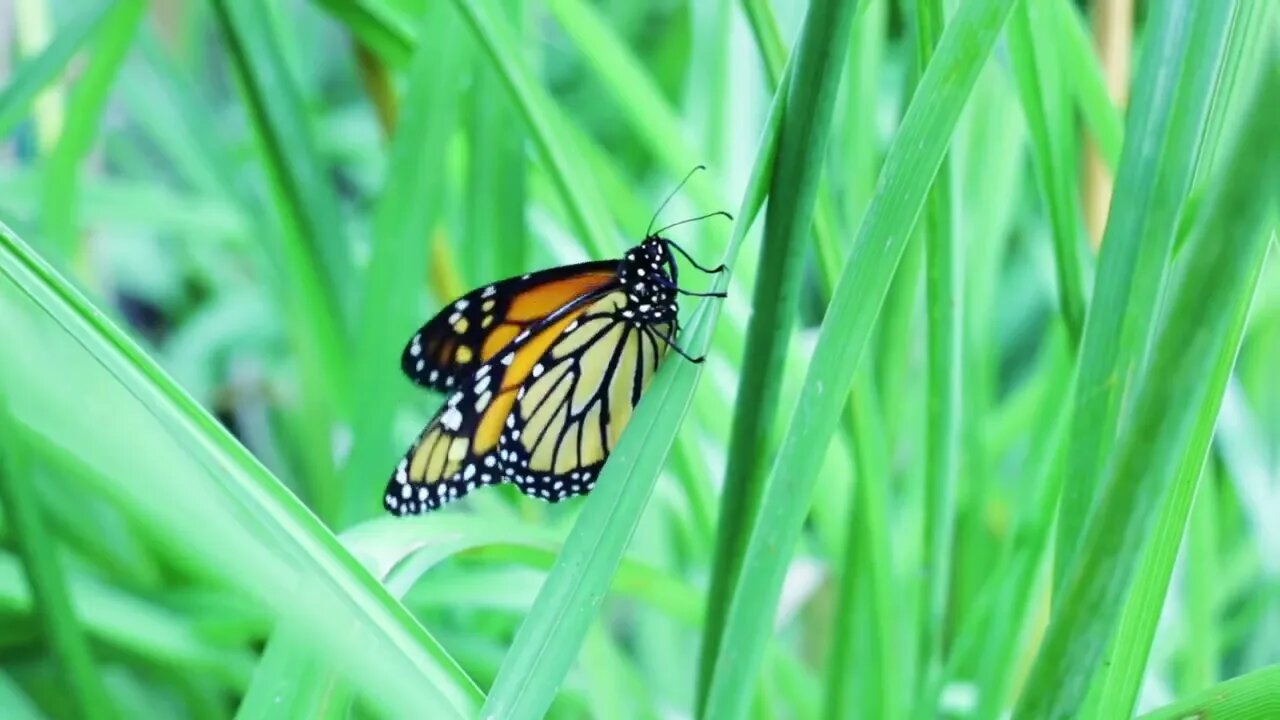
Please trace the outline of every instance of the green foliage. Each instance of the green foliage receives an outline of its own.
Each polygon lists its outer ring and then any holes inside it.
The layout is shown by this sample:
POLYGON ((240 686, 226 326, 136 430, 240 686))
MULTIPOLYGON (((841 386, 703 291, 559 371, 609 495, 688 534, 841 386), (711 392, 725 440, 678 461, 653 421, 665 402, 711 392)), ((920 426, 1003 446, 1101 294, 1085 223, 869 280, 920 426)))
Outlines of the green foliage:
POLYGON ((1138 15, 1132 101, 1124 112, 1109 100, 1086 13, 1069 0, 640 3, 369 0, 62 3, 16 0, 0 103, 0 717, 773 717, 814 718, 1269 717, 1277 714, 1280 406, 1280 266, 1274 254, 1280 181, 1280 14, 1275 3, 1156 1, 1138 15), (728 263, 730 274, 679 276, 691 291, 728 290, 728 300, 687 299, 681 346, 706 364, 667 359, 589 497, 549 507, 496 488, 422 518, 381 517, 380 491, 396 460, 438 402, 397 372, 401 346, 426 317, 467 287, 559 263, 618 256, 689 167, 707 164, 659 216, 659 225, 725 208, 736 213, 668 231, 705 264, 728 263), (1077 164, 1088 138, 1117 177, 1100 254, 1084 238, 1077 164))

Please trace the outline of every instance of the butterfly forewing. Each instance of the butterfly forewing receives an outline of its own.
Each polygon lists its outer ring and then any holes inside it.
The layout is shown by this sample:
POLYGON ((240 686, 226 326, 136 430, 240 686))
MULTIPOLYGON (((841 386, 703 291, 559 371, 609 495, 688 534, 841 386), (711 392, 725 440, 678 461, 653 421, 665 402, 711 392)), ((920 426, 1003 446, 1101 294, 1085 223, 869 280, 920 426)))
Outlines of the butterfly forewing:
POLYGON ((560 267, 505 280, 475 290, 451 303, 420 328, 406 345, 401 358, 402 371, 415 383, 443 391, 449 391, 470 377, 479 367, 513 342, 523 332, 579 299, 589 297, 616 281, 618 262, 604 261, 560 267))

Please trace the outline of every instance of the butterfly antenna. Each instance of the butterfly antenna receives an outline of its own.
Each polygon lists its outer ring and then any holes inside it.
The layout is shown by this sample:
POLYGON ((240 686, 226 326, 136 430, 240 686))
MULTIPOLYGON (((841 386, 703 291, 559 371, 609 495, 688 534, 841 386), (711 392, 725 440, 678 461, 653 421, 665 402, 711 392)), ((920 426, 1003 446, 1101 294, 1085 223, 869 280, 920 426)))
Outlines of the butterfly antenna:
POLYGON ((727 270, 726 266, 722 264, 712 269, 708 269, 699 263, 682 247, 673 241, 664 238, 663 241, 669 246, 675 249, 689 261, 694 267, 707 274, 715 274, 727 270))
POLYGON ((695 297, 706 297, 727 298, 727 292, 697 292, 685 290, 677 285, 660 278, 655 281, 660 285, 683 295, 695 297))
POLYGON ((696 364, 702 364, 706 358, 706 354, 696 358, 691 356, 685 351, 668 335, 655 330, 654 331, 670 348, 674 350, 680 355, 690 362, 696 364))
POLYGON ((662 211, 680 190, 697 171, 706 169, 704 165, 696 165, 671 192, 662 203, 654 214, 646 230, 645 234, 646 238, 651 236, 650 231, 662 211))
POLYGON ((713 217, 720 216, 733 220, 733 216, 724 211, 718 211, 679 221, 666 226, 656 231, 655 235, 659 235, 667 230, 681 225, 698 221, 713 217))

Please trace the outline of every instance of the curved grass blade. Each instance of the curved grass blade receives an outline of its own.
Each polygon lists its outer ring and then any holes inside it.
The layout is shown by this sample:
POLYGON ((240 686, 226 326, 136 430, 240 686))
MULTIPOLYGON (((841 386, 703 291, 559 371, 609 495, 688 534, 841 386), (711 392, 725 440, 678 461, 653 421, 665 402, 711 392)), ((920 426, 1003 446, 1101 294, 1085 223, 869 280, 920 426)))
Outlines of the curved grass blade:
MULTIPOLYGON (((484 718, 540 718, 545 714, 579 650, 631 537, 689 405, 703 366, 676 361, 665 363, 638 406, 592 493, 588 496, 560 555, 500 667, 481 714, 484 718)), ((764 201, 786 96, 785 90, 776 95, 724 261, 731 268, 747 232, 764 201)), ((706 351, 721 310, 719 302, 700 303, 683 335, 686 349, 695 355, 706 351)), ((722 273, 713 286, 718 292, 728 286, 728 273, 722 273)))
MULTIPOLYGON (((960 201, 953 189, 954 154, 948 153, 943 158, 924 207, 926 334, 926 380, 924 503, 919 629, 917 675, 923 688, 941 673, 944 660, 944 630, 951 587, 953 545, 955 541, 955 493, 960 460, 960 416, 962 404, 964 356, 963 352, 964 258, 954 211, 960 201)), ((946 23, 942 0, 924 0, 916 3, 916 59, 921 72, 927 67, 946 23)), ((933 708, 934 702, 931 692, 919 692, 917 702, 933 708)))
POLYGON ((1272 665, 1226 681, 1141 716, 1139 720, 1191 720, 1197 718, 1214 718, 1220 720, 1242 720, 1280 716, 1280 665, 1272 665))
MULTIPOLYGON (((1165 602, 1165 598, 1191 510, 1192 500, 1206 495, 1203 485, 1209 478, 1201 476, 1204 454, 1216 426, 1216 415, 1209 417, 1201 416, 1172 489, 1159 511, 1152 541, 1145 551, 1132 589, 1102 671, 1093 686, 1102 688, 1100 693, 1090 693, 1097 701, 1097 710, 1104 716, 1132 715, 1148 664, 1148 658, 1165 602)), ((1250 21, 1256 21, 1261 5, 1245 5, 1229 22, 1230 27, 1219 28, 1220 38, 1210 31, 1196 38, 1201 43, 1226 40, 1225 58, 1230 58, 1256 39, 1250 21)), ((1223 72, 1211 105, 1220 118, 1229 106, 1236 110, 1248 110, 1242 104, 1250 98, 1252 87, 1231 88, 1228 72, 1223 72)), ((1267 58, 1259 57, 1247 66, 1246 78, 1260 78, 1266 70, 1267 58)), ((1237 181, 1230 175, 1219 175, 1216 179, 1208 176, 1206 187, 1213 187, 1212 183, 1237 181)), ((1200 156, 1200 166, 1213 165, 1220 168, 1221 163, 1213 163, 1207 148, 1200 156)), ((1192 56, 1203 57, 1213 52, 1192 47, 1192 56)), ((1239 345, 1237 339, 1227 341, 1228 346, 1239 345)), ((1215 624, 1211 623, 1202 630, 1211 631, 1215 624)), ((1264 24, 1257 28, 1275 27, 1264 24)))
POLYGON ((745 716, 755 678, 772 625, 771 621, 789 561, 811 503, 821 452, 833 432, 895 270, 923 206, 924 198, 940 165, 961 110, 1015 0, 967 0, 949 23, 885 160, 878 187, 829 306, 801 394, 807 401, 798 406, 765 486, 764 499, 746 550, 718 656, 705 718, 739 718, 745 716))
POLYGON ((583 242, 594 257, 615 257, 618 244, 594 187, 572 150, 572 141, 562 130, 564 121, 548 92, 534 81, 518 51, 522 47, 509 23, 500 17, 488 3, 471 0, 455 0, 455 5, 464 17, 507 86, 523 115, 533 139, 546 163, 546 168, 583 242))
POLYGON ((215 0, 214 5, 221 29, 229 45, 242 90, 269 160, 267 169, 281 194, 282 213, 293 225, 299 247, 286 247, 286 257, 295 271, 306 266, 324 291, 316 300, 321 308, 327 308, 339 328, 347 327, 344 321, 353 307, 352 263, 338 212, 339 205, 319 153, 298 83, 289 72, 280 40, 275 34, 265 5, 236 0, 215 0))
POLYGON ((1063 485, 1053 585, 1061 588, 1091 510, 1121 418, 1122 402, 1150 345, 1154 315, 1165 288, 1179 212, 1189 188, 1222 55, 1223 39, 1195 46, 1208 55, 1192 55, 1188 50, 1194 37, 1221 34, 1239 4, 1234 0, 1206 4, 1177 0, 1154 4, 1143 56, 1135 84, 1135 96, 1125 135, 1132 140, 1124 146, 1098 264, 1098 271, 1080 350, 1077 385, 1065 473, 1070 480, 1063 485))
POLYGON ((1062 4, 1057 0, 1046 3, 1023 2, 1018 5, 1010 21, 1008 37, 1015 78, 1027 121, 1040 191, 1045 200, 1052 228, 1059 307, 1074 347, 1079 345, 1084 326, 1087 301, 1087 278, 1093 262, 1087 248, 1077 187, 1077 175, 1071 153, 1075 153, 1074 122, 1064 89, 1065 74, 1055 52, 1061 39, 1053 24, 1054 6, 1062 4))
POLYGON ((400 112, 402 117, 392 142, 386 179, 374 213, 372 244, 360 305, 355 369, 348 392, 362 400, 353 411, 353 444, 344 472, 344 521, 351 522, 382 510, 378 501, 396 451, 392 429, 394 412, 407 386, 397 369, 399 351, 421 321, 414 301, 422 284, 422 269, 428 265, 428 240, 442 208, 446 148, 457 123, 456 114, 466 45, 459 19, 451 6, 436 3, 424 14, 423 35, 427 42, 420 45, 409 72, 409 86, 400 112))
POLYGON ((112 0, 104 0, 85 9, 61 29, 53 40, 39 55, 20 64, 10 77, 0 95, 0 137, 7 136, 21 120, 42 89, 48 85, 66 66, 73 56, 94 38, 108 16, 108 11, 117 4, 112 0))
POLYGON ((764 235, 732 422, 710 586, 698 670, 698 711, 705 703, 724 629, 723 623, 730 596, 740 572, 742 552, 760 502, 765 459, 772 425, 782 402, 782 377, 798 304, 803 254, 808 244, 839 82, 848 50, 857 3, 840 1, 811 3, 807 11, 792 70, 769 193, 764 235))
POLYGON ((79 201, 80 183, 77 176, 82 161, 88 156, 98 132, 109 93, 143 15, 146 5, 142 0, 124 0, 114 4, 103 20, 85 71, 72 89, 66 113, 67 120, 55 146, 45 161, 42 192, 41 219, 46 241, 61 252, 64 260, 76 259, 79 251, 77 218, 79 201))
POLYGON ((79 618, 73 607, 63 564, 57 556, 58 544, 49 528, 34 485, 34 477, 26 460, 25 449, 18 445, 4 394, 0 394, 0 517, 7 519, 9 541, 15 545, 22 562, 22 566, 49 649, 58 663, 73 707, 79 716, 89 718, 107 718, 114 714, 79 618))
POLYGON ((272 185, 275 213, 265 218, 261 228, 272 263, 270 275, 298 359, 302 408, 295 422, 304 447, 296 459, 312 508, 332 523, 339 517, 342 496, 333 460, 336 423, 350 411, 342 379, 350 377, 346 347, 354 301, 355 284, 336 196, 321 158, 298 84, 287 66, 266 5, 238 0, 216 0, 213 5, 218 26, 228 43, 232 62, 263 157, 261 161, 272 185))
POLYGON ((360 43, 369 48, 390 65, 401 67, 409 64, 412 58, 416 41, 411 22, 407 21, 395 8, 380 0, 315 0, 318 4, 340 21, 359 39, 360 43))
POLYGON ((470 717, 479 703, 480 693, 449 656, 272 475, 211 416, 184 392, 140 348, 6 227, 0 227, 0 312, 6 321, 39 330, 44 355, 37 361, 20 349, 0 346, 8 389, 26 400, 11 406, 18 418, 71 454, 95 447, 94 464, 115 469, 109 500, 163 541, 190 568, 284 616, 334 631, 309 635, 314 649, 366 692, 370 701, 389 714, 409 716, 428 706, 447 716, 470 717), (110 422, 98 422, 93 415, 66 411, 52 420, 42 407, 110 408, 110 422), (147 452, 138 452, 131 442, 148 436, 147 452))
MULTIPOLYGON (((1080 540, 1079 556, 1071 570, 1015 714, 1014 718, 1063 718, 1075 716, 1112 637, 1141 558, 1168 498, 1180 471, 1192 485, 1204 458, 1229 374, 1239 349, 1244 324, 1280 209, 1272 190, 1280 184, 1280 147, 1272 137, 1280 116, 1270 99, 1280 94, 1280 65, 1272 59, 1250 104, 1249 124, 1220 175, 1206 212, 1184 249, 1183 274, 1167 301, 1168 310, 1135 395, 1132 413, 1118 442, 1095 510, 1080 540)), ((1182 526, 1159 542, 1178 546, 1182 526)), ((1163 597, 1153 600, 1157 613, 1163 597)))

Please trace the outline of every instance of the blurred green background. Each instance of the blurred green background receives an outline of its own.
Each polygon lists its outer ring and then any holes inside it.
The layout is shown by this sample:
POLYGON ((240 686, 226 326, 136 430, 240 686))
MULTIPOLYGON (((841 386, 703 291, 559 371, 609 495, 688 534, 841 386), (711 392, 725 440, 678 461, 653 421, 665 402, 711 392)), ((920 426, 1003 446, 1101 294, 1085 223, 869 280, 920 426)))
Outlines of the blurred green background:
MULTIPOLYGON (((1273 717, 1280 713, 1280 267, 1275 253, 1280 180, 1280 15, 1275 2, 929 0, 785 1, 395 0, 0 0, 0 709, 0 717, 257 717, 932 718, 1184 716, 1273 717), (703 264, 731 263, 724 305, 685 301, 685 346, 710 354, 704 367, 669 360, 592 498, 545 506, 503 486, 421 519, 382 517, 382 485, 440 399, 400 376, 397 356, 416 327, 470 287, 556 264, 621 256, 686 171, 707 165, 663 211, 659 224, 723 209, 736 215, 670 231, 703 264)), ((686 269, 681 280, 702 291, 713 283, 686 269)))

